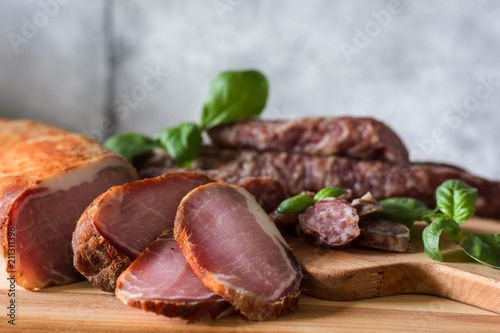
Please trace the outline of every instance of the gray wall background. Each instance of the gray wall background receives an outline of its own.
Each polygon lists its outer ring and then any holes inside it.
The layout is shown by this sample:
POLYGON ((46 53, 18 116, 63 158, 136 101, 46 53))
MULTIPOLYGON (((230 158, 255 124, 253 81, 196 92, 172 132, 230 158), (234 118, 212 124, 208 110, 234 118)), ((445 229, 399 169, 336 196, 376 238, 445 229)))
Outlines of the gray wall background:
POLYGON ((212 78, 223 70, 255 68, 265 73, 270 82, 270 97, 263 117, 291 119, 308 116, 372 116, 387 123, 397 131, 409 148, 413 161, 427 160, 456 164, 487 178, 500 179, 497 170, 500 163, 499 132, 500 112, 500 1, 429 1, 312 0, 308 1, 192 0, 188 1, 132 0, 40 0, 3 0, 0 5, 0 117, 37 119, 102 140, 113 133, 133 131, 151 135, 161 129, 186 121, 197 121, 212 78))

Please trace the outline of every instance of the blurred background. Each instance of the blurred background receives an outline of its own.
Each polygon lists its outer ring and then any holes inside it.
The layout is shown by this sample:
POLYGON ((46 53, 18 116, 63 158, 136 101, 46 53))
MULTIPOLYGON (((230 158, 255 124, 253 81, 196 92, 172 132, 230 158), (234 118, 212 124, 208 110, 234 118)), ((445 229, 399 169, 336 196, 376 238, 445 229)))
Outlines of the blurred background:
POLYGON ((500 163, 500 111, 500 1, 433 1, 313 0, 309 1, 201 0, 106 0, 3 0, 0 5, 0 117, 36 119, 102 140, 115 133, 133 131, 149 135, 183 121, 197 121, 211 80, 222 70, 258 68, 270 81, 270 95, 263 117, 291 119, 309 116, 370 116, 386 122, 398 133, 406 144, 414 161, 425 160, 455 164, 483 177, 500 180, 497 170, 500 163))

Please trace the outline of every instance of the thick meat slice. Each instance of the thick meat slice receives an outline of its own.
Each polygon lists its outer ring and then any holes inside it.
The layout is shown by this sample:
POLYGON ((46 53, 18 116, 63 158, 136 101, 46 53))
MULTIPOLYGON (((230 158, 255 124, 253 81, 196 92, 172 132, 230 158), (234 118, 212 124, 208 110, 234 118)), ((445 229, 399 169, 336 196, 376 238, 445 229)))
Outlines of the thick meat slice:
POLYGON ((412 248, 410 245, 410 231, 407 226, 395 222, 372 218, 361 219, 359 226, 361 230, 360 235, 354 240, 353 244, 355 245, 379 249, 388 251, 403 252, 407 252, 412 248))
POLYGON ((214 183, 199 187, 188 194, 182 201, 177 212, 174 230, 175 238, 188 262, 205 285, 223 297, 236 307, 241 313, 253 320, 266 320, 294 312, 297 308, 300 282, 302 275, 299 265, 279 231, 251 194, 239 187, 220 183, 214 183))
POLYGON ((377 159, 395 163, 408 163, 408 152, 399 137, 386 124, 371 118, 338 117, 340 118, 308 118, 289 121, 265 121, 252 119, 215 127, 207 131, 215 144, 225 148, 242 149, 252 149, 260 151, 274 150, 278 151, 322 155, 340 155, 363 159, 377 159))
POLYGON ((242 187, 254 195, 257 201, 267 213, 272 212, 284 200, 288 197, 283 185, 278 181, 268 176, 256 177, 238 177, 226 172, 218 170, 185 169, 173 168, 168 168, 157 166, 149 166, 139 170, 141 178, 146 178, 155 177, 168 172, 173 172, 190 171, 204 174, 214 179, 230 184, 242 187))
POLYGON ((349 202, 344 199, 338 198, 327 198, 318 201, 303 212, 299 214, 299 230, 301 235, 305 238, 313 242, 317 245, 333 248, 343 247, 349 244, 360 234, 360 230, 358 226, 359 218, 355 209, 349 202))
POLYGON ((15 272, 17 284, 29 290, 76 282, 82 278, 72 263, 71 236, 79 217, 92 200, 112 186, 121 184, 137 179, 136 171, 121 157, 111 152, 89 138, 37 122, 22 120, 16 121, 0 120, 0 220, 1 236, 0 241, 5 259, 10 259, 7 270, 15 272), (11 230, 15 235, 8 239, 6 230, 11 230))
POLYGON ((93 201, 80 218, 73 236, 74 266, 96 287, 106 291, 113 292, 116 286, 116 279, 145 248, 161 233, 165 230, 173 228, 177 208, 184 195, 194 188, 212 181, 209 177, 191 172, 183 173, 168 173, 159 177, 142 180, 111 188, 93 201))
POLYGON ((209 321, 215 318, 232 305, 205 286, 192 270, 174 239, 166 236, 161 236, 152 243, 148 247, 119 277, 115 293, 118 298, 127 305, 171 317, 179 317, 190 321, 209 321))
POLYGON ((316 192, 325 187, 334 186, 351 189, 354 197, 359 197, 367 192, 371 192, 376 200, 380 200, 392 197, 410 197, 420 200, 430 207, 435 207, 435 190, 443 182, 448 179, 459 179, 471 186, 477 188, 479 196, 475 206, 476 214, 481 216, 500 219, 500 182, 487 180, 473 175, 461 169, 452 166, 430 163, 425 163, 405 165, 395 165, 381 161, 362 161, 350 158, 335 156, 328 157, 272 152, 261 152, 246 151, 229 154, 222 151, 218 156, 214 151, 209 154, 204 153, 194 162, 194 167, 204 169, 218 169, 232 174, 239 177, 251 177, 269 176, 283 184, 287 193, 291 195, 295 195, 305 190, 316 192))

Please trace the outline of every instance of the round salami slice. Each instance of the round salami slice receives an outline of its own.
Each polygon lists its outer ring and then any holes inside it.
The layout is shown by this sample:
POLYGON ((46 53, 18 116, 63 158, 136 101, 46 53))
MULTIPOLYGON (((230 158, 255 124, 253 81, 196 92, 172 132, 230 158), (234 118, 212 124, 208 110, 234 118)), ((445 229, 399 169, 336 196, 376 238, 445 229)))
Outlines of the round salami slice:
POLYGON ((359 217, 355 208, 346 200, 339 198, 326 198, 317 202, 312 206, 308 208, 303 212, 299 214, 299 231, 302 236, 318 245, 334 248, 341 247, 349 244, 360 234, 360 230, 358 226, 359 217))

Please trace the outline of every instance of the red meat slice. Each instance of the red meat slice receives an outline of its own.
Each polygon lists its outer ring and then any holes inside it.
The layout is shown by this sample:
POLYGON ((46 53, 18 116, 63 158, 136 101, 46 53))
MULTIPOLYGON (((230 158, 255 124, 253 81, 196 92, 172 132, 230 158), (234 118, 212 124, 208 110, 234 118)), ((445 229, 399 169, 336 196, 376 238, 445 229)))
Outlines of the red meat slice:
POLYGON ((232 305, 205 286, 192 270, 175 241, 172 237, 162 236, 149 245, 147 249, 122 273, 117 281, 116 296, 127 305, 170 317, 179 317, 191 321, 209 321, 215 318, 232 305))
POLYGON ((182 201, 177 212, 174 230, 175 238, 192 268, 205 285, 223 297, 236 307, 241 313, 253 320, 266 320, 294 312, 297 308, 300 282, 302 275, 299 265, 285 241, 272 221, 249 192, 237 186, 220 183, 214 183, 199 187, 189 193, 182 201))
POLYGON ((164 231, 173 228, 177 208, 185 194, 196 187, 214 181, 207 176, 189 172, 168 173, 158 177, 142 180, 111 188, 96 199, 85 211, 78 222, 73 238, 74 265, 94 286, 106 291, 113 292, 116 286, 116 279, 142 251, 164 231))

